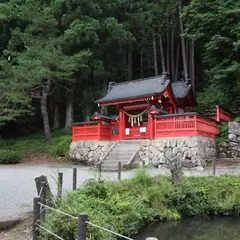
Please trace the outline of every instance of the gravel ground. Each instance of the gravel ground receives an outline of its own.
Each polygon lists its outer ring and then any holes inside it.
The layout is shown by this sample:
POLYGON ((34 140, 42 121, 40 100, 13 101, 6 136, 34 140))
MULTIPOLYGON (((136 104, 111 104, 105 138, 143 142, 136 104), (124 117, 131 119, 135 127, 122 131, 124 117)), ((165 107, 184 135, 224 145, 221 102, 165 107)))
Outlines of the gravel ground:
MULTIPOLYGON (((84 166, 79 166, 73 165, 49 163, 51 164, 28 164, 6 165, 0 165, 0 221, 12 220, 23 216, 27 213, 32 211, 32 205, 33 197, 37 195, 36 187, 34 178, 42 175, 46 175, 48 179, 52 191, 55 195, 57 186, 56 181, 58 172, 63 172, 63 188, 65 192, 72 189, 72 169, 77 166, 77 174, 78 178, 77 185, 79 187, 88 179, 98 175, 97 173, 84 166)), ((240 166, 222 168, 218 168, 216 172, 218 174, 227 174, 240 175, 240 166)), ((205 176, 213 174, 211 169, 207 169, 202 171, 185 171, 184 176, 205 176)), ((162 169, 150 169, 148 170, 151 175, 165 174, 169 174, 169 170, 161 168, 162 169)), ((116 180, 117 176, 117 172, 102 173, 103 178, 111 180, 116 180)), ((135 170, 122 172, 122 178, 128 178, 135 175, 135 170)))

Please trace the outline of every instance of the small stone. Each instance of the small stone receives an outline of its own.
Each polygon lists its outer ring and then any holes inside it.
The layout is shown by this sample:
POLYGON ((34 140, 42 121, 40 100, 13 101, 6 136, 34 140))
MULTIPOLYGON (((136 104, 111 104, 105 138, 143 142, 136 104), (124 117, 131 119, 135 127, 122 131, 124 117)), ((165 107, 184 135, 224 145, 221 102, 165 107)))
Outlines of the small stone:
POLYGON ((140 156, 141 161, 145 161, 145 164, 146 166, 149 165, 149 161, 150 163, 149 158, 145 155, 141 155, 143 156, 140 156))
POLYGON ((154 157, 151 162, 153 166, 158 167, 159 163, 159 158, 158 157, 154 157))
POLYGON ((160 157, 159 160, 159 164, 166 164, 167 162, 166 158, 163 156, 164 157, 160 157))
POLYGON ((144 152, 143 151, 139 151, 138 154, 140 156, 144 154, 144 152))
POLYGON ((94 151, 90 151, 88 154, 88 157, 91 158, 94 156, 94 151))
POLYGON ((166 157, 168 161, 172 161, 175 155, 174 155, 172 151, 166 151, 165 153, 165 157, 166 157))
POLYGON ((95 142, 93 142, 89 145, 91 150, 93 151, 97 149, 99 147, 99 143, 94 141, 95 142))
POLYGON ((183 139, 178 139, 177 142, 177 147, 180 148, 184 146, 185 140, 183 139))
POLYGON ((151 145, 148 149, 149 151, 155 154, 159 153, 158 152, 158 149, 156 147, 152 146, 151 145))
POLYGON ((178 147, 174 147, 172 151, 174 155, 177 155, 179 151, 178 147))
POLYGON ((75 157, 77 158, 75 159, 81 160, 81 154, 78 152, 77 152, 75 157))
POLYGON ((176 139, 172 139, 171 138, 170 143, 171 148, 175 148, 177 146, 177 142, 176 139))
POLYGON ((229 142, 238 142, 237 136, 234 134, 229 134, 228 137, 229 142))
POLYGON ((181 147, 179 150, 180 153, 183 153, 189 149, 189 147, 181 147))
POLYGON ((87 157, 88 156, 89 148, 83 148, 81 152, 83 156, 83 157, 87 157))

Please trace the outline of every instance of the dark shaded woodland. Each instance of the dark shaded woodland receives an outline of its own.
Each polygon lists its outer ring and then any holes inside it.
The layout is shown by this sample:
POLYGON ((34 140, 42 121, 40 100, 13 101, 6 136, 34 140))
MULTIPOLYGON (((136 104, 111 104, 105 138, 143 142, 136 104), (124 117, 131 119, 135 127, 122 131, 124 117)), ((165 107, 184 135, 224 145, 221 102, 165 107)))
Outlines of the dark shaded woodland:
MULTIPOLYGON (((46 140, 51 140, 51 128, 70 128, 73 121, 88 120, 97 108, 93 101, 104 95, 110 81, 124 81, 158 75, 164 72, 170 72, 172 81, 191 80, 199 105, 196 110, 200 112, 210 112, 214 109, 216 104, 221 104, 239 115, 240 110, 240 77, 239 73, 240 39, 240 2, 232 0, 191 0, 114 0, 38 0, 2 0, 0 5, 0 129, 2 137, 12 137, 44 130, 46 140)), ((115 112, 111 108, 108 113, 115 112)))

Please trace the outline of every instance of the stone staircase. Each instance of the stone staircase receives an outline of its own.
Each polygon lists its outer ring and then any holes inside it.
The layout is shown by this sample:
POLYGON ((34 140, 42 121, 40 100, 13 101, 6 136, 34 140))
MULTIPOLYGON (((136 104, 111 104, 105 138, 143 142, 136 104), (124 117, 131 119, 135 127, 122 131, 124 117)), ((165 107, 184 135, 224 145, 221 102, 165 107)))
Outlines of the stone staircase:
POLYGON ((138 152, 140 148, 140 144, 136 141, 121 141, 117 142, 110 148, 108 153, 104 156, 101 162, 102 164, 102 168, 100 168, 104 171, 117 171, 118 169, 118 162, 121 162, 122 169, 132 168, 131 167, 135 159, 138 155, 138 152))

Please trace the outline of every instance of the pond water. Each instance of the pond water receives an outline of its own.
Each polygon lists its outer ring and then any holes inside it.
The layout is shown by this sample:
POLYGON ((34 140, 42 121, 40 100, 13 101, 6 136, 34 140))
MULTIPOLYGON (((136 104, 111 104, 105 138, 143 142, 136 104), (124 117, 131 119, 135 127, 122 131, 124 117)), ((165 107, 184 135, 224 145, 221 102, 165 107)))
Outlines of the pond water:
POLYGON ((137 235, 133 236, 133 240, 144 240, 148 237, 153 237, 158 238, 158 240, 212 240, 240 240, 240 218, 230 217, 187 217, 180 221, 160 222, 149 225, 146 227, 141 229, 137 235))

